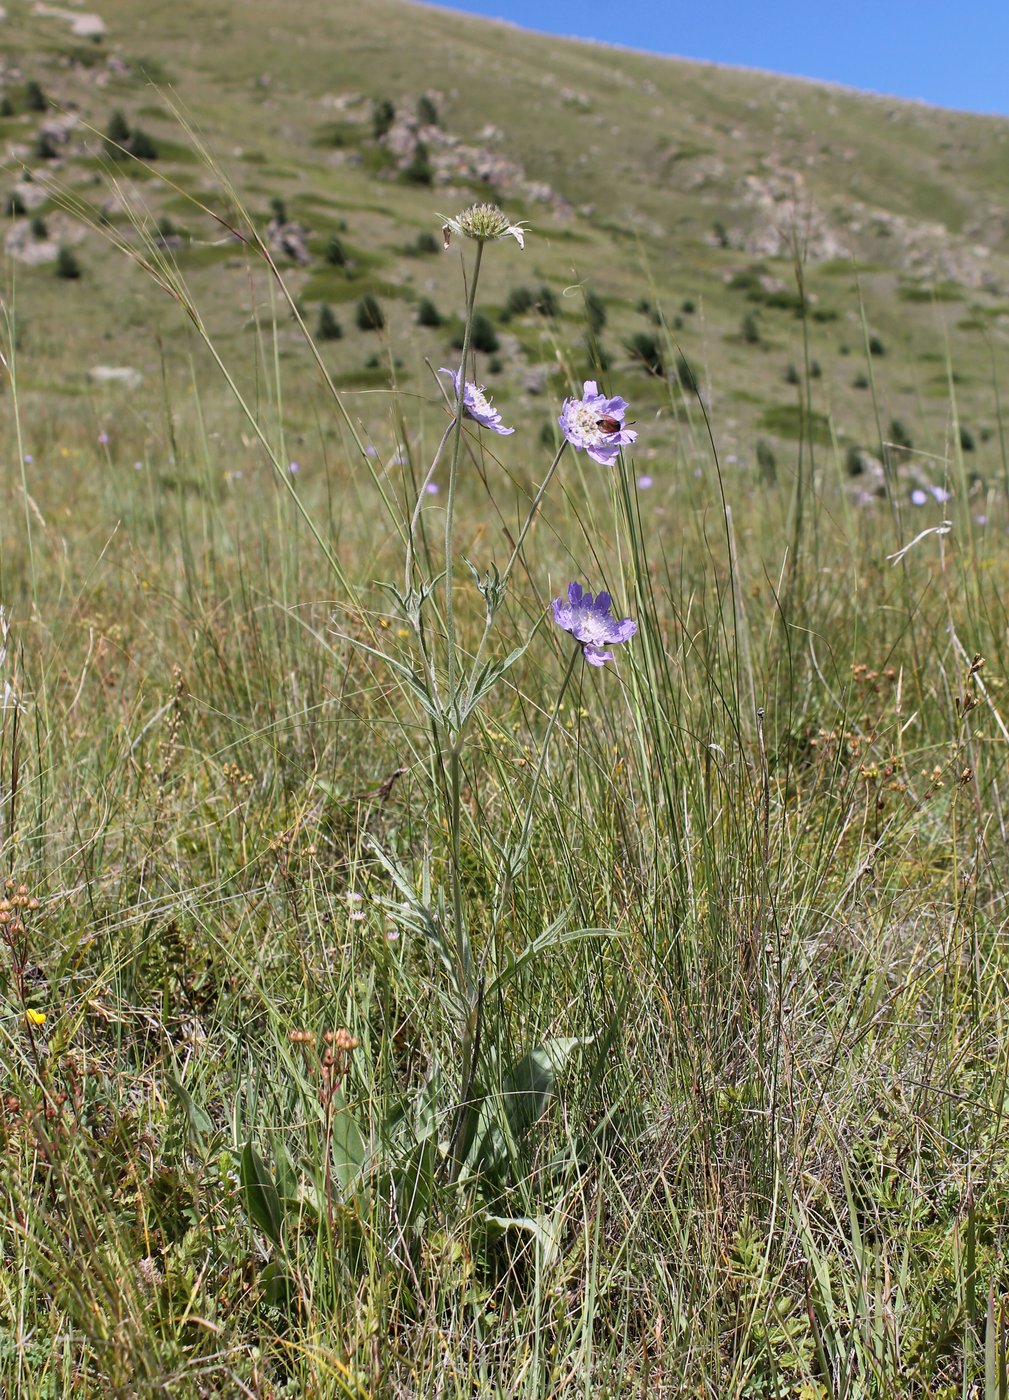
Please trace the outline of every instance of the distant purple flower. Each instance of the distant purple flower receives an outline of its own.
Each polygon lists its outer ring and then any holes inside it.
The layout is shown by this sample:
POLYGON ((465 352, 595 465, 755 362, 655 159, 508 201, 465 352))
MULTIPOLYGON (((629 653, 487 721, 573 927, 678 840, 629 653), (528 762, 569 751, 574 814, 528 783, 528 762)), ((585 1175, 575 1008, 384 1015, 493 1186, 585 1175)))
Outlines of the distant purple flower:
POLYGON ((144 466, 143 462, 139 461, 135 461, 133 465, 136 471, 142 471, 144 466))
POLYGON ((638 477, 637 484, 640 490, 645 490, 649 489, 654 485, 652 476, 647 474, 643 474, 638 477))
POLYGON ((372 444, 368 444, 364 450, 367 457, 377 457, 377 449, 372 444))
POLYGON ((440 491, 440 487, 438 483, 434 481, 430 481, 426 485, 425 489, 427 494, 434 495, 438 494, 440 491))
POLYGON ((26 465, 32 465, 34 460, 32 453, 25 453, 23 460, 26 465))
POLYGON ((616 461, 620 447, 628 445, 636 440, 638 434, 623 423, 628 404, 622 397, 607 398, 599 392, 596 381, 584 381, 582 399, 565 399, 558 422, 567 440, 578 450, 585 450, 592 459, 605 466, 612 466, 616 461))
POLYGON ((928 495, 925 490, 916 487, 911 493, 910 499, 912 504, 916 506, 922 506, 926 504, 928 500, 928 495))
POLYGON ((597 667, 612 659, 612 653, 601 648, 626 642, 637 632, 637 623, 629 617, 619 621, 611 615, 611 596, 605 592, 600 592, 594 601, 592 593, 584 593, 580 584, 573 582, 568 586, 567 601, 559 597, 552 602, 553 617, 556 623, 583 644, 583 654, 588 662, 597 667))
MULTIPOLYGON (((515 428, 503 426, 499 411, 495 409, 485 395, 484 387, 466 380, 463 397, 463 404, 466 414, 478 424, 500 435, 511 435, 515 428)), ((460 372, 441 367, 439 372, 452 377, 456 398, 458 398, 460 372)))
POLYGON ((941 504, 948 502, 952 497, 952 492, 945 487, 932 485, 929 490, 936 501, 941 504))
POLYGON ((983 527, 987 525, 988 521, 988 516, 982 513, 975 515, 974 520, 976 525, 983 527))
POLYGON ((289 462, 288 470, 290 474, 295 475, 300 471, 300 467, 297 461, 293 460, 289 462))
POLYGON ((103 446, 107 446, 110 440, 109 435, 106 431, 102 430, 98 435, 97 442, 103 446))

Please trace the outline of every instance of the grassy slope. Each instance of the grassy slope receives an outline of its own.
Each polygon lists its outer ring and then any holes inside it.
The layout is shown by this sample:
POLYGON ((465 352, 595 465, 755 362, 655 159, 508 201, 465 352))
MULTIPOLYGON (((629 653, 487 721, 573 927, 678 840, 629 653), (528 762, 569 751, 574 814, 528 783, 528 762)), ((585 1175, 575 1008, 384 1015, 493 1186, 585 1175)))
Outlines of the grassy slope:
MULTIPOLYGON (((1001 346, 1000 294, 947 286, 936 305, 903 299, 900 235, 857 235, 866 317, 889 353, 868 358, 850 264, 810 265, 810 287, 840 318, 807 327, 823 372, 808 388, 843 444, 878 440, 867 376, 886 422, 899 415, 954 499, 911 509, 903 478, 889 501, 853 506, 840 452, 779 440, 777 482, 752 470, 757 420, 798 400, 782 369, 803 362, 801 326, 787 310, 761 309, 762 345, 739 340, 747 299, 724 281, 754 259, 707 242, 715 218, 741 239, 751 227, 737 184, 766 151, 787 162, 818 148, 803 176, 822 209, 859 200, 912 220, 981 221, 995 280, 1005 278, 1005 125, 770 79, 553 42, 388 0, 352 5, 283 5, 122 4, 102 9, 124 58, 156 62, 261 223, 276 194, 323 240, 342 218, 357 274, 283 268, 293 291, 343 302, 344 339, 320 347, 344 394, 329 394, 263 269, 175 192, 137 173, 134 193, 193 232, 177 263, 249 410, 240 412, 184 313, 93 230, 80 243, 81 282, 16 269, 17 386, 2 398, 5 462, 34 458, 1 485, 0 597, 14 621, 0 676, 24 701, 0 725, 0 841, 11 877, 0 961, 3 1191, 0 1201, 0 1392, 21 1396, 603 1396, 957 1397, 983 1385, 1009 1283, 1005 895, 1006 503, 998 432, 961 455, 949 425, 998 426, 986 338, 956 322, 983 321, 1001 346), (613 668, 577 671, 553 722, 568 640, 546 625, 479 709, 463 746, 457 855, 428 715, 413 683, 374 653, 416 666, 418 641, 382 581, 403 579, 403 531, 444 422, 421 359, 445 362, 447 335, 412 326, 416 295, 461 309, 458 257, 404 257, 403 244, 468 195, 381 181, 311 141, 335 120, 319 98, 344 88, 413 102, 430 88, 459 135, 494 121, 529 174, 594 212, 563 218, 508 202, 535 225, 527 250, 491 248, 478 300, 493 309, 517 282, 562 291, 584 276, 607 299, 613 386, 631 398, 641 437, 634 466, 608 473, 569 453, 552 484, 486 654, 505 657, 570 577, 606 580, 640 628, 613 668), (699 366, 724 466, 717 470, 696 403, 636 370, 619 349, 641 296, 698 304, 678 335, 699 366), (484 1113, 459 1184, 450 1169, 473 1007, 482 1026, 475 1084, 484 1113), (458 888, 485 983, 459 973, 447 929, 458 888), (391 314, 387 342, 352 328, 352 304, 370 286, 391 314), (85 371, 96 362, 139 366, 141 390, 90 389, 85 371), (322 1034, 343 1026, 361 1042, 337 1069, 349 1108, 335 1095, 322 1034), (896 568, 884 556, 948 513, 953 532, 924 537, 896 568), (714 155, 724 169, 691 190, 690 163, 714 155), (559 1103, 516 1092, 548 1086, 554 1065, 559 1103), (510 1081, 509 1065, 560 1036, 510 1081), (657 484, 635 495, 634 473, 647 465, 657 484), (390 346, 404 392, 387 391, 390 346)), ((573 297, 559 318, 512 321, 494 387, 515 437, 467 439, 454 554, 500 569, 551 454, 539 431, 584 367, 573 297), (546 393, 526 394, 524 373, 548 365, 546 393)), ((103 127, 116 105, 167 144, 159 167, 187 191, 217 202, 221 186, 134 72, 100 87, 59 63, 58 30, 12 3, 5 37, 24 72, 103 127)), ((417 531, 418 577, 439 576, 447 469, 417 531)), ((484 609, 458 568, 459 635, 472 655, 484 609)), ((108 191, 79 147, 59 178, 95 202, 108 191)), ((440 584, 423 635, 443 663, 440 584)), ((38 119, 18 112, 2 129, 27 143, 38 119)), ((140 251, 135 225, 113 207, 113 224, 140 251)))

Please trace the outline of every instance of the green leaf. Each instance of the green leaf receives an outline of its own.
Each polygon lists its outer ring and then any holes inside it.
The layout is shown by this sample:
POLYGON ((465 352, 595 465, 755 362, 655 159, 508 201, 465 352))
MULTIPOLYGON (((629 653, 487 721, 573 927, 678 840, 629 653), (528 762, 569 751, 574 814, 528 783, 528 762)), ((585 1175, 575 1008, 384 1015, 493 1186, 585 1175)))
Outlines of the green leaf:
POLYGON ((503 1079, 501 1090, 504 1111, 514 1139, 518 1142, 541 1115, 555 1086, 556 1078, 575 1049, 591 1042, 592 1037, 566 1037, 547 1040, 530 1051, 512 1066, 503 1079))
POLYGON ((267 1167, 249 1141, 243 1149, 240 1162, 240 1179, 244 1194, 247 1212, 256 1225, 274 1244, 279 1245, 281 1240, 282 1218, 280 1199, 276 1186, 267 1167))
POLYGON ((171 1075, 166 1075, 167 1083, 183 1109, 186 1116, 189 1136, 194 1146, 202 1152, 215 1133, 215 1128, 213 1122, 205 1109, 198 1105, 181 1082, 171 1075))
POLYGON ((345 1193, 359 1172, 366 1155, 365 1144, 356 1122, 340 1090, 335 1090, 332 1101, 334 1110, 331 1144, 335 1176, 345 1193))

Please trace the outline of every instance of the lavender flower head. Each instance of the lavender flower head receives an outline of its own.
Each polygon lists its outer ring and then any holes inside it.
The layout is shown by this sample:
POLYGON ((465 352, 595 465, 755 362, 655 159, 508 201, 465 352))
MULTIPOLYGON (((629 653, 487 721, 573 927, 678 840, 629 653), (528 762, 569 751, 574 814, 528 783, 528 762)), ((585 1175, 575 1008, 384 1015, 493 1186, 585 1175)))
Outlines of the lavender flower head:
POLYGON ((585 450, 592 459, 605 466, 612 466, 617 459, 619 449, 635 441, 638 435, 632 429, 624 427, 624 418, 628 405, 622 397, 607 398, 599 392, 596 381, 584 381, 582 399, 565 399, 558 422, 566 438, 577 450, 585 450))
MULTIPOLYGON (((466 380, 463 398, 464 412, 479 425, 487 428, 500 435, 511 435, 514 431, 514 427, 506 427, 502 424, 500 412, 494 408, 485 394, 484 387, 466 380)), ((451 376, 453 383, 456 397, 458 399, 460 371, 454 371, 442 367, 438 372, 451 376)))
POLYGON ((551 603, 555 622, 582 644, 584 657, 590 664, 599 667, 612 658, 612 653, 602 647, 626 642, 638 631, 637 623, 629 618, 618 620, 611 615, 611 596, 601 591, 594 600, 592 593, 584 593, 580 583, 570 582, 566 601, 559 597, 551 603))

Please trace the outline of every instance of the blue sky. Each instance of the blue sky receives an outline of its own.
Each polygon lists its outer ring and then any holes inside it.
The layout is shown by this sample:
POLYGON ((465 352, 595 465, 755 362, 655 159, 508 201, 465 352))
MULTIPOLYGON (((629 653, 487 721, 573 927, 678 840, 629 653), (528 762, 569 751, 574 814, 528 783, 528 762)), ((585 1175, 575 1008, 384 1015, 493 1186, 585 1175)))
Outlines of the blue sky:
POLYGON ((653 52, 750 67, 843 83, 852 87, 972 111, 1009 115, 1009 0, 776 0, 551 0, 442 0, 443 6, 506 20, 544 32, 606 41, 653 52))

